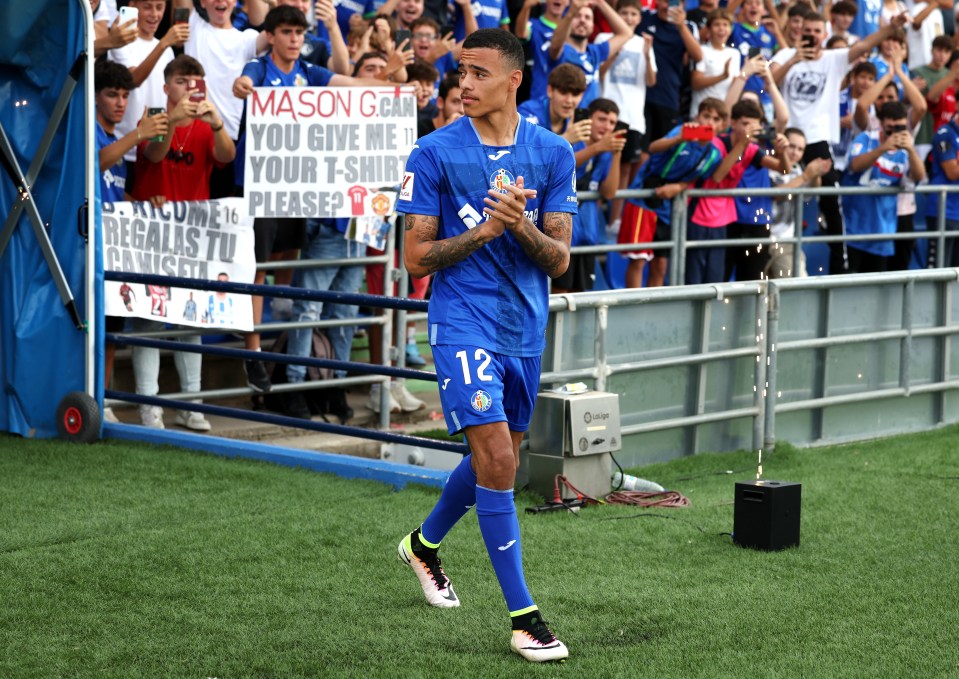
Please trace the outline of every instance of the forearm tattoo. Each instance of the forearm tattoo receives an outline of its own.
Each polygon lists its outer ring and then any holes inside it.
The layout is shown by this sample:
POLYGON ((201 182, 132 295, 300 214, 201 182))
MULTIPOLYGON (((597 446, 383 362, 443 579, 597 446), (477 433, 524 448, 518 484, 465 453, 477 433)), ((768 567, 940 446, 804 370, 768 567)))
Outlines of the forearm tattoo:
POLYGON ((418 241, 428 246, 427 252, 420 257, 419 263, 431 273, 444 269, 465 259, 471 254, 483 246, 487 242, 477 230, 472 229, 453 237, 439 241, 435 240, 438 232, 438 216, 408 215, 406 219, 406 230, 415 232, 418 241))
POLYGON ((571 238, 572 218, 570 213, 552 212, 544 214, 544 225, 542 233, 532 223, 527 220, 528 228, 515 231, 514 234, 528 256, 552 278, 565 272, 569 261, 569 246, 571 238))

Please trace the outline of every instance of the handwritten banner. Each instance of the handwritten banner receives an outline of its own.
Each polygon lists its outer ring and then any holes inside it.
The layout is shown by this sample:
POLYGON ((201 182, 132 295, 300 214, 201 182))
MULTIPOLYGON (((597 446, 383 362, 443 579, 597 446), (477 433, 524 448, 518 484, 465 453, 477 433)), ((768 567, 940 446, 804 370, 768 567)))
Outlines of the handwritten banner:
MULTIPOLYGON (((256 264, 254 250, 253 221, 246 213, 243 199, 231 198, 217 201, 195 202, 171 202, 157 208, 146 202, 103 203, 102 236, 104 270, 249 283, 254 281, 256 264)), ((107 281, 104 285, 105 313, 112 316, 135 317, 197 327, 217 326, 226 329, 249 331, 253 329, 252 304, 249 295, 107 281)))
POLYGON ((352 217, 376 215, 374 200, 384 190, 398 186, 401 182, 407 157, 416 139, 416 105, 412 86, 382 88, 304 87, 255 88, 247 103, 245 174, 245 198, 249 214, 256 217, 352 217))

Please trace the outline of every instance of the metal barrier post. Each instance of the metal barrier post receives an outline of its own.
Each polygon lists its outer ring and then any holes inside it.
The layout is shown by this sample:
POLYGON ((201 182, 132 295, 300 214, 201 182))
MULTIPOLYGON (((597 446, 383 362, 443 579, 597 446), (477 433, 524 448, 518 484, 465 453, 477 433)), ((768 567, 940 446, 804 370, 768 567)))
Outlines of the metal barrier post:
POLYGON ((686 229, 687 215, 687 198, 685 190, 673 199, 671 219, 671 237, 673 241, 673 245, 670 268, 668 274, 669 286, 684 285, 685 275, 686 229))
POLYGON ((754 403, 757 411, 753 419, 753 450, 762 451, 764 443, 765 411, 765 399, 768 391, 767 374, 767 343, 765 322, 768 314, 768 300, 767 285, 764 281, 759 284, 755 308, 756 322, 756 341, 758 351, 754 375, 755 383, 754 403))
MULTIPOLYGON (((387 297, 393 296, 393 282, 395 243, 395 230, 400 222, 398 217, 387 235, 385 252, 387 256, 387 260, 384 264, 383 294, 387 297)), ((386 309, 385 314, 385 320, 382 330, 381 347, 383 366, 391 366, 392 351, 391 350, 394 339, 394 315, 393 310, 386 309)), ((381 383, 380 399, 379 428, 388 431, 390 423, 390 378, 385 377, 381 383)))
POLYGON ((804 196, 800 194, 788 198, 788 200, 796 200, 794 215, 794 235, 797 239, 794 245, 792 268, 792 277, 801 277, 804 272, 803 270, 803 223, 805 203, 804 196))
POLYGON ((595 326, 595 338, 594 342, 595 358, 594 364, 596 369, 595 388, 596 391, 606 391, 606 380, 608 375, 607 354, 607 343, 608 313, 609 309, 608 305, 600 305, 596 307, 595 326))
POLYGON ((903 292, 901 326, 907 333, 900 341, 900 365, 899 384, 907 397, 910 393, 912 349, 913 321, 914 279, 910 279, 904 284, 903 292))
POLYGON ((938 243, 936 257, 936 268, 943 268, 945 265, 946 219, 946 209, 947 197, 946 192, 942 191, 937 194, 939 208, 937 217, 938 243))
POLYGON ((777 359, 776 344, 778 340, 778 333, 780 302, 780 291, 775 281, 770 281, 767 285, 768 300, 766 314, 766 387, 764 419, 763 447, 767 453, 775 450, 775 411, 778 397, 777 388, 777 359))

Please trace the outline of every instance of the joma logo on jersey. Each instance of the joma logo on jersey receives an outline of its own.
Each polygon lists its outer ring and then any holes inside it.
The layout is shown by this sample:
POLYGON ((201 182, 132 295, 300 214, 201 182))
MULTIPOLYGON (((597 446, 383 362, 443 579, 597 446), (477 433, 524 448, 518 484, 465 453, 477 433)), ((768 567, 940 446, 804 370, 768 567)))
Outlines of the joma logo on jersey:
POLYGON ((500 168, 490 176, 489 182, 490 188, 505 194, 507 191, 505 187, 515 183, 515 179, 507 170, 500 168))

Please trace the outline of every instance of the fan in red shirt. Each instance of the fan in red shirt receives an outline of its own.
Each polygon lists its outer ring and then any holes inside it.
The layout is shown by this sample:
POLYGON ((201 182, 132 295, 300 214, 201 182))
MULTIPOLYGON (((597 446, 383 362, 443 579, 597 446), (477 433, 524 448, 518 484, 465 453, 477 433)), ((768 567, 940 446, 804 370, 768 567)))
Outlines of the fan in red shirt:
POLYGON ((137 149, 136 182, 133 195, 136 200, 148 200, 157 205, 169 200, 174 201, 206 200, 210 199, 209 182, 214 165, 222 166, 232 161, 236 153, 234 142, 224 128, 223 121, 213 103, 202 95, 199 83, 204 76, 204 69, 197 59, 182 54, 170 62, 164 70, 164 90, 168 98, 166 115, 169 119, 171 133, 160 139, 143 140, 137 149))

